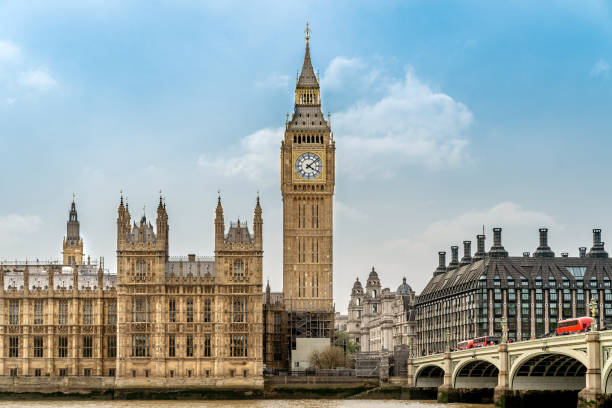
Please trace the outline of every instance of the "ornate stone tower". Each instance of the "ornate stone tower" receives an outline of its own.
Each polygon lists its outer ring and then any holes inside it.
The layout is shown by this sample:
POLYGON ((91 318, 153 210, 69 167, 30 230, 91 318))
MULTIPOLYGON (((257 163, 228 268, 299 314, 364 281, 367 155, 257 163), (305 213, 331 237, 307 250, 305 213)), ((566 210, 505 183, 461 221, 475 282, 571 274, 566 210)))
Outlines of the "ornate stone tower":
POLYGON ((289 314, 293 344, 295 337, 330 337, 333 330, 333 229, 333 199, 335 180, 335 144, 329 123, 322 114, 319 83, 311 62, 309 45, 310 31, 306 26, 306 45, 302 71, 296 83, 294 113, 286 123, 285 136, 281 146, 281 187, 283 202, 283 280, 284 301, 289 314))
POLYGON ((163 322, 164 299, 160 294, 164 294, 165 272, 168 256, 168 216, 161 197, 157 210, 156 232, 144 214, 138 224, 129 225, 131 218, 128 207, 121 199, 118 211, 117 226, 117 287, 118 345, 117 380, 131 378, 134 372, 146 372, 148 377, 165 377, 165 368, 162 362, 165 355, 165 343, 163 322))
POLYGON ((63 263, 66 265, 81 265, 83 258, 83 242, 80 236, 80 225, 78 219, 75 202, 73 197, 67 225, 67 233, 63 241, 63 263))

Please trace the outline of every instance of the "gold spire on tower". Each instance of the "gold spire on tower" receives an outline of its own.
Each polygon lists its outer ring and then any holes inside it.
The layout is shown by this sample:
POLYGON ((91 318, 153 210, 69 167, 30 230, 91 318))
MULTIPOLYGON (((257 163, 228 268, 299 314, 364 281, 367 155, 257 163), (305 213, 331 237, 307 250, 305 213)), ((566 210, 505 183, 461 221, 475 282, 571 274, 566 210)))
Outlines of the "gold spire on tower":
POLYGON ((309 35, 311 31, 309 27, 309 24, 307 20, 306 25, 306 27, 304 31, 306 33, 306 37, 305 37, 307 44, 309 41, 310 35, 309 35))

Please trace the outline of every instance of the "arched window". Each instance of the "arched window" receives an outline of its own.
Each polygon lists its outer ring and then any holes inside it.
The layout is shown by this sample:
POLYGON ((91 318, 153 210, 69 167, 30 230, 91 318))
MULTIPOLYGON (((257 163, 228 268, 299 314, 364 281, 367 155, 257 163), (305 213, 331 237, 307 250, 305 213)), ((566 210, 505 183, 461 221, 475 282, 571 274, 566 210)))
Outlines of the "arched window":
POLYGON ((136 278, 139 279, 143 279, 143 281, 146 277, 146 265, 145 261, 139 260, 141 261, 137 261, 136 266, 136 278))
POLYGON ((244 277, 244 264, 242 260, 236 260, 234 263, 234 269, 233 274, 234 278, 240 278, 244 277))
POLYGON ((232 317, 232 322, 238 323, 242 323, 246 321, 246 303, 244 298, 237 298, 232 301, 231 309, 232 317))

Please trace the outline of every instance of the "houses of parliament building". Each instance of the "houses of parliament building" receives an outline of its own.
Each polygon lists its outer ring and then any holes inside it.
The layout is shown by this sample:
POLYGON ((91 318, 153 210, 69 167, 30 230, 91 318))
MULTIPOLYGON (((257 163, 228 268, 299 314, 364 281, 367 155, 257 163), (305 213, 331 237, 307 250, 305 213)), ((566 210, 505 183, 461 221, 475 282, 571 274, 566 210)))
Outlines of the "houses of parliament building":
POLYGON ((283 293, 263 292, 263 217, 259 197, 255 200, 251 226, 243 221, 225 223, 222 201, 218 198, 214 221, 214 256, 170 256, 170 223, 165 200, 160 196, 155 220, 133 219, 123 195, 119 200, 116 223, 116 273, 108 273, 101 258, 95 262, 85 255, 75 201, 71 204, 63 246, 63 261, 51 263, 1 261, 0 269, 0 379, 14 377, 43 377, 40 383, 78 377, 79 381, 96 381, 109 387, 240 386, 263 386, 263 368, 288 368, 291 349, 297 337, 332 337, 334 312, 332 286, 333 280, 332 236, 335 171, 335 145, 330 127, 321 110, 319 83, 312 66, 307 28, 305 55, 301 74, 296 85, 294 114, 287 119, 285 137, 281 145, 281 188, 283 204, 283 293))

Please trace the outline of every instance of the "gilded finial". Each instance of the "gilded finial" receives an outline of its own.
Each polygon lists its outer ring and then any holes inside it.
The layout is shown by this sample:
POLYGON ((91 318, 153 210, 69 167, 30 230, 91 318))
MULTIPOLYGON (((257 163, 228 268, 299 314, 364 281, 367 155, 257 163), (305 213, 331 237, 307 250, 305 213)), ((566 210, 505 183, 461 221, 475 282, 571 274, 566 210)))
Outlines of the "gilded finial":
POLYGON ((308 20, 306 23, 306 27, 304 32, 306 33, 306 39, 307 45, 309 42, 310 35, 311 29, 310 31, 308 20))
POLYGON ((73 195, 73 203, 75 201, 75 197, 76 197, 75 193, 73 191, 72 197, 73 195))

